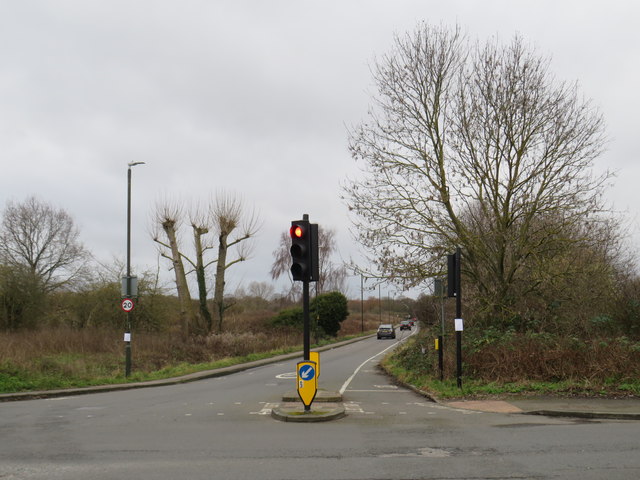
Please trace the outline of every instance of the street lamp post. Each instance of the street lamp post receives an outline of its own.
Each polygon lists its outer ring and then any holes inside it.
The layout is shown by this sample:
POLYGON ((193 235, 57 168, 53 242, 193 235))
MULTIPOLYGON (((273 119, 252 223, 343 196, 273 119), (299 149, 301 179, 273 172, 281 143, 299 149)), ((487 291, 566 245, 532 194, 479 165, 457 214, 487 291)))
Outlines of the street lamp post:
MULTIPOLYGON (((133 166, 145 164, 145 162, 128 162, 127 179, 127 244, 125 292, 125 298, 130 299, 134 296, 132 290, 131 261, 131 169, 133 166)), ((126 310, 127 322, 125 336, 125 377, 129 376, 131 372, 131 309, 126 310)))

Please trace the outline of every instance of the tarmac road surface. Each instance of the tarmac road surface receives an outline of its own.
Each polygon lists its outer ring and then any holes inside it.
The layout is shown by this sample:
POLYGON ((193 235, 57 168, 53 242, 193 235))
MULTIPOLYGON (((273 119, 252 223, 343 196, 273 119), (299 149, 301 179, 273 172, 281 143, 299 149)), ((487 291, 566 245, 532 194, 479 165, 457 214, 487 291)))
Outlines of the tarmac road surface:
POLYGON ((199 382, 150 388, 16 402, 0 403, 0 479, 208 479, 283 480, 330 479, 334 480, 411 479, 640 479, 640 425, 637 421, 563 418, 480 411, 434 403, 410 390, 393 383, 376 366, 384 350, 395 345, 395 341, 370 339, 321 353, 320 389, 342 391, 347 417, 332 422, 305 424, 280 422, 270 417, 270 410, 281 402, 283 393, 295 388, 295 360, 289 360, 199 382))

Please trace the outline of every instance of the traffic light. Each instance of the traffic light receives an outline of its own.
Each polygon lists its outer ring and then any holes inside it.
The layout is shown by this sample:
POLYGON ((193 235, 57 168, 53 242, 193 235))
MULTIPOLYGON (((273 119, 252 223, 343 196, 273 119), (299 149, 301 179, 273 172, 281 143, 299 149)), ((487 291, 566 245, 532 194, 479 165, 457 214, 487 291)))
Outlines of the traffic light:
POLYGON ((310 223, 305 220, 291 221, 290 235, 292 240, 292 244, 290 249, 292 260, 291 272, 294 281, 303 281, 308 280, 310 269, 310 258, 311 244, 310 223))
POLYGON ((310 258, 311 268, 309 280, 312 281, 319 281, 319 260, 318 233, 318 224, 310 224, 311 231, 310 246, 310 258))
POLYGON ((291 272, 294 281, 317 281, 319 276, 318 273, 319 268, 318 255, 318 224, 310 224, 308 220, 297 220, 291 222, 290 235, 292 240, 292 244, 290 250, 292 258, 291 272))
POLYGON ((460 289, 460 255, 458 251, 453 254, 447 255, 448 264, 447 273, 447 297, 457 297, 460 289))

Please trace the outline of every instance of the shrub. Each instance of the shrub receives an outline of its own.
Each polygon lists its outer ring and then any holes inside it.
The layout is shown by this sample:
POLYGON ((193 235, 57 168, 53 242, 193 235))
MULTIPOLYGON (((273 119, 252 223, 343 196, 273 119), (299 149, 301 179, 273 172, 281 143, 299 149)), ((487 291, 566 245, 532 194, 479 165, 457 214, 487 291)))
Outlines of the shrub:
POLYGON ((310 306, 311 315, 317 320, 317 325, 328 336, 336 337, 340 329, 342 323, 349 315, 347 298, 341 292, 332 292, 319 295, 311 301, 310 306))
POLYGON ((300 307, 294 307, 285 309, 280 312, 275 316, 271 322, 273 326, 278 327, 293 327, 301 329, 303 328, 303 309, 300 307))

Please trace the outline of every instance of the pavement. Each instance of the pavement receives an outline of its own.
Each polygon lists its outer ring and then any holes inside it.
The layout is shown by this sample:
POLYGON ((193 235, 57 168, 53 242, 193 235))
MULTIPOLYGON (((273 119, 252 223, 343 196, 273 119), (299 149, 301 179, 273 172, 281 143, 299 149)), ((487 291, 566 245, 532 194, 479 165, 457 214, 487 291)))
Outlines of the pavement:
MULTIPOLYGON (((421 391, 410 385, 405 385, 409 388, 437 403, 452 408, 507 414, 540 415, 546 416, 597 419, 640 420, 640 398, 629 397, 621 398, 591 398, 542 396, 528 397, 509 397, 486 400, 465 400, 453 401, 439 400, 427 392, 421 391)), ((299 352, 290 354, 228 367, 191 374, 173 378, 152 381, 67 389, 0 394, 0 402, 15 401, 97 393, 122 390, 172 385, 232 374, 260 366, 301 357, 299 352)), ((272 411, 272 417, 282 421, 297 422, 312 422, 336 420, 345 416, 345 411, 340 393, 318 390, 310 411, 305 411, 295 391, 284 393, 280 406, 272 411)), ((363 339, 358 338, 325 347, 317 351, 334 348, 363 339)))
MULTIPOLYGON (((423 392, 419 392, 436 403, 451 408, 514 415, 536 415, 556 417, 591 419, 640 420, 640 398, 570 398, 543 396, 529 397, 510 397, 506 399, 439 401, 432 396, 423 392)), ((327 392, 319 390, 310 411, 305 411, 303 405, 297 398, 297 392, 287 392, 283 397, 283 403, 278 407, 272 410, 272 417, 281 421, 296 422, 316 422, 336 420, 342 418, 346 415, 341 396, 334 392, 327 392)))
POLYGON ((453 408, 480 411, 491 413, 513 414, 592 419, 607 419, 640 420, 640 397, 609 398, 591 397, 532 396, 507 396, 500 398, 473 400, 459 400, 453 401, 441 400, 430 393, 417 389, 414 385, 404 384, 404 386, 422 395, 439 404, 453 408))
POLYGON ((497 413, 535 415, 592 419, 607 419, 640 420, 640 398, 583 398, 573 397, 569 398, 559 397, 538 396, 536 397, 509 397, 505 399, 440 402, 448 407, 497 413))

